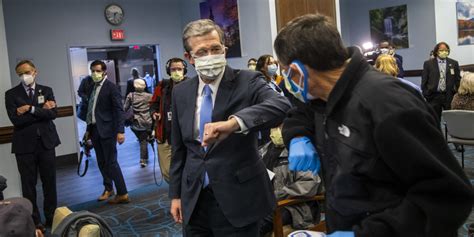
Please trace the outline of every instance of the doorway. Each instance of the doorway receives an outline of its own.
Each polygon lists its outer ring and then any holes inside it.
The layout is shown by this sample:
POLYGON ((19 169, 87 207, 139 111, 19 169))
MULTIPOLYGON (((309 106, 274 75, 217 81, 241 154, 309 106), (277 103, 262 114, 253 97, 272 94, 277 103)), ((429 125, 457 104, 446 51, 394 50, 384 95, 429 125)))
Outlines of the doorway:
MULTIPOLYGON (((125 46, 85 47, 69 47, 70 60, 72 93, 74 94, 74 101, 76 112, 81 99, 77 94, 78 89, 82 80, 90 74, 89 69, 90 63, 95 60, 101 60, 105 62, 107 66, 107 79, 116 85, 122 96, 122 103, 125 99, 125 95, 127 88, 127 82, 131 77, 131 68, 137 68, 141 77, 147 82, 148 91, 152 91, 157 84, 161 74, 159 66, 158 68, 160 58, 158 45, 127 45, 125 46)), ((63 205, 71 205, 85 202, 93 200, 101 194, 104 188, 102 184, 102 177, 96 161, 94 150, 92 150, 87 174, 83 177, 79 177, 76 173, 77 163, 62 167, 58 167, 57 174, 58 204, 63 205)), ((140 157, 140 150, 138 141, 134 134, 129 127, 125 127, 125 142, 121 145, 117 145, 118 158, 127 187, 129 191, 145 186, 154 182, 154 172, 156 171, 156 176, 159 181, 161 177, 157 161, 155 171, 153 163, 155 157, 156 147, 148 146, 149 164, 146 168, 141 168, 139 163, 140 157)), ((86 129, 86 123, 75 116, 77 135, 77 144, 81 141, 86 129)))

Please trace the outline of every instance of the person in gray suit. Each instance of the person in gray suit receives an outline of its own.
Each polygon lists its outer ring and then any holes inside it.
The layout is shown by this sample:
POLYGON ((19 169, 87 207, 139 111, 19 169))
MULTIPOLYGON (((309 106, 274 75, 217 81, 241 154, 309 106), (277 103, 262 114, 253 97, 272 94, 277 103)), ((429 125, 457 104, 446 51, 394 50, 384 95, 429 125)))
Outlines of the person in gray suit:
POLYGON ((257 148, 257 138, 259 130, 277 126, 283 120, 291 104, 283 97, 270 88, 261 73, 244 70, 235 70, 227 66, 225 56, 224 35, 220 27, 210 20, 204 19, 191 22, 184 28, 183 39, 185 56, 198 72, 198 76, 189 79, 177 85, 173 90, 172 103, 172 112, 173 116, 171 141, 172 149, 169 195, 171 199, 171 213, 175 221, 184 224, 183 231, 186 236, 258 236, 258 222, 273 210, 276 202, 265 166, 259 155, 257 148))

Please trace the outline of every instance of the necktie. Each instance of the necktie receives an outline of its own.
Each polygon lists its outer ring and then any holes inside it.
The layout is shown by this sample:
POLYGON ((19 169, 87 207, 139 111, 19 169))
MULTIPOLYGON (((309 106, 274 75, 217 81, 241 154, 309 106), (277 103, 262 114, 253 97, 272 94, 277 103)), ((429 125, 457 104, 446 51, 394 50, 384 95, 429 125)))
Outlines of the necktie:
POLYGON ((96 90, 98 85, 96 84, 95 84, 92 92, 89 98, 88 104, 88 108, 87 113, 86 122, 88 125, 92 123, 92 114, 95 98, 96 90))
POLYGON ((28 88, 28 97, 31 99, 29 100, 33 100, 33 88, 29 87, 28 88))
POLYGON ((438 87, 439 91, 444 92, 446 89, 446 66, 445 61, 440 61, 440 76, 439 83, 438 87))
MULTIPOLYGON (((199 128, 200 133, 200 137, 201 141, 203 139, 204 127, 206 123, 210 123, 212 120, 212 111, 213 107, 212 100, 212 91, 209 85, 205 85, 203 89, 203 96, 200 109, 200 124, 199 128)), ((203 183, 203 188, 207 187, 209 183, 209 178, 207 173, 205 170, 204 174, 203 183)), ((206 150, 207 148, 208 147, 203 148, 206 150)))

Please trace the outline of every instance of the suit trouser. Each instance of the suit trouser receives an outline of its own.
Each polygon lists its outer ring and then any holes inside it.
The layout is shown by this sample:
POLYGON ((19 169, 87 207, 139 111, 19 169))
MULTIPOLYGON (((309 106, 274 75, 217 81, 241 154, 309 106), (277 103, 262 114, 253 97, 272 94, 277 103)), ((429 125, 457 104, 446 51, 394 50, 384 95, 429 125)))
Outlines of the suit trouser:
POLYGON ((169 183, 170 179, 169 174, 170 170, 171 156, 171 146, 167 141, 163 143, 159 143, 157 148, 159 157, 159 162, 161 173, 165 181, 169 183))
POLYGON ((95 151, 99 168, 104 179, 104 183, 105 189, 109 191, 113 190, 112 182, 113 184, 114 182, 118 195, 123 195, 127 193, 127 191, 125 183, 121 169, 117 159, 116 137, 105 138, 101 138, 95 125, 93 125, 91 129, 91 138, 95 151))
POLYGON ((438 119, 441 119, 441 115, 443 110, 449 110, 451 107, 451 103, 452 99, 449 98, 446 93, 436 93, 434 94, 428 98, 427 97, 427 102, 432 106, 435 111, 437 116, 438 116, 438 119))
POLYGON ((216 199, 215 198, 211 188, 206 188, 201 191, 199 197, 189 222, 184 228, 185 235, 186 237, 205 236, 214 236, 218 237, 223 236, 246 237, 255 237, 259 236, 258 223, 256 222, 243 227, 234 227, 227 219, 224 215, 216 199))
POLYGON ((41 179, 44 198, 43 209, 46 220, 46 225, 51 225, 53 220, 55 210, 57 206, 56 174, 55 157, 55 149, 46 149, 42 143, 41 139, 37 139, 36 147, 34 153, 16 154, 16 158, 18 169, 20 174, 23 196, 32 202, 33 207, 33 211, 32 215, 35 225, 41 224, 41 219, 36 200, 36 187, 38 174, 38 170, 41 179))

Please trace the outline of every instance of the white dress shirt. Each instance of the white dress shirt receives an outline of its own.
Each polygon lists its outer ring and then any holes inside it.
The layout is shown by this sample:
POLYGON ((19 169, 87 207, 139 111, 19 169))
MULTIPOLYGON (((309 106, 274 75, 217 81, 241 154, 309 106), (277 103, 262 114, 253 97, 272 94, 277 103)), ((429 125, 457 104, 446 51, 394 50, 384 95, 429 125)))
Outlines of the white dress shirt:
POLYGON ((107 76, 105 76, 103 80, 99 82, 96 88, 95 87, 96 92, 95 93, 93 106, 92 111, 92 119, 91 123, 94 124, 96 123, 95 114, 95 110, 98 96, 102 87, 102 86, 106 79, 107 81, 107 76))
MULTIPOLYGON (((200 114, 201 106, 204 94, 203 93, 203 89, 206 84, 200 77, 198 73, 199 84, 198 85, 198 90, 196 100, 195 110, 194 129, 194 138, 199 141, 201 141, 199 136, 200 132, 200 114)), ((218 77, 218 78, 208 84, 212 92, 211 94, 212 100, 212 105, 214 109, 214 107, 219 86, 224 74, 224 70, 218 77)), ((240 130, 236 132, 241 133, 239 132, 246 134, 247 132, 247 128, 243 120, 236 116, 233 115, 228 118, 235 118, 240 126, 240 130)))

